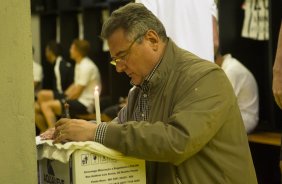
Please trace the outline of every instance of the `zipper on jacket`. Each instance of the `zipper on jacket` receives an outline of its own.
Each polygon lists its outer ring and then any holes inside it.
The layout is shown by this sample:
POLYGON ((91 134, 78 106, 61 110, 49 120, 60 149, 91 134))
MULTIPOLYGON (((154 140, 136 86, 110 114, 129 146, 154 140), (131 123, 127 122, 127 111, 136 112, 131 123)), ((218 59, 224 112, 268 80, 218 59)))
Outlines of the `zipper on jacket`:
POLYGON ((182 184, 182 183, 179 176, 178 171, 176 166, 175 168, 175 175, 177 184, 182 184))
POLYGON ((182 184, 181 180, 179 178, 177 174, 176 179, 177 184, 182 184))

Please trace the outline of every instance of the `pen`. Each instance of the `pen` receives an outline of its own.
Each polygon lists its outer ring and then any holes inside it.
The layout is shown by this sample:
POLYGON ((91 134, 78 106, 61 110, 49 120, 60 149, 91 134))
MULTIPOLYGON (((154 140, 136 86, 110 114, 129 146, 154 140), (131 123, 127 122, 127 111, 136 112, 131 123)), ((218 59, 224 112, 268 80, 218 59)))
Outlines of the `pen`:
POLYGON ((69 105, 66 101, 64 105, 65 111, 65 118, 71 118, 69 112, 69 105))

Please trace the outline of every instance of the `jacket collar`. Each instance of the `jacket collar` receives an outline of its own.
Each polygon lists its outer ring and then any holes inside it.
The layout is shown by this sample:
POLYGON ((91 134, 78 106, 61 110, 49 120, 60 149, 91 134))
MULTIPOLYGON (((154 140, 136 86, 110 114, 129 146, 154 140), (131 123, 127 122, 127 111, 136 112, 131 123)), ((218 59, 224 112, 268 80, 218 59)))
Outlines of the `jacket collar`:
POLYGON ((154 88, 160 85, 165 81, 167 80, 166 78, 168 77, 172 70, 171 69, 175 63, 176 58, 175 57, 175 52, 178 47, 176 45, 169 37, 164 53, 164 54, 159 64, 151 78, 148 83, 149 87, 150 88, 154 88))

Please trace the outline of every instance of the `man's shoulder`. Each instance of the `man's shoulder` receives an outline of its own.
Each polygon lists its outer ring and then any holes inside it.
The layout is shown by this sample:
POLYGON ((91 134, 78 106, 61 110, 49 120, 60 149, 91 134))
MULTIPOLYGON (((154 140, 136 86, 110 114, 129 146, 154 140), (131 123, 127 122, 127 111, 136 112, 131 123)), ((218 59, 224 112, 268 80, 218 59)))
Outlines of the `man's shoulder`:
POLYGON ((205 75, 205 74, 214 70, 222 70, 216 64, 210 61, 203 59, 192 53, 188 51, 178 47, 172 40, 168 44, 167 55, 166 66, 165 64, 166 68, 164 68, 168 70, 175 71, 173 72, 179 76, 179 75, 183 75, 183 77, 194 78, 205 75))
POLYGON ((93 60, 88 57, 86 57, 82 60, 81 65, 81 66, 86 67, 90 67, 91 68, 96 67, 96 66, 93 60))
POLYGON ((176 66, 178 71, 187 72, 187 74, 191 76, 200 75, 202 74, 203 75, 214 70, 221 70, 219 66, 214 63, 200 58, 188 52, 189 53, 186 53, 181 62, 178 62, 176 66))
POLYGON ((85 75, 98 75, 96 74, 100 75, 99 73, 99 69, 95 64, 90 58, 84 58, 80 64, 79 64, 78 68, 76 68, 77 71, 84 74, 85 75))

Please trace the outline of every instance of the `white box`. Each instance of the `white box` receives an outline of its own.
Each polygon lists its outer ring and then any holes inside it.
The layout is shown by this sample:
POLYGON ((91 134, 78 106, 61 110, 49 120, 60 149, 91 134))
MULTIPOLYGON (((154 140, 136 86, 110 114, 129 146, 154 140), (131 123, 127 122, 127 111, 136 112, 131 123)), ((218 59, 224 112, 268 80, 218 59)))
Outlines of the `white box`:
POLYGON ((39 168, 38 168, 40 184, 132 184, 146 184, 145 161, 136 159, 114 160, 107 157, 96 155, 87 151, 77 150, 72 154, 68 163, 63 163, 59 161, 55 160, 50 160, 45 158, 39 161, 39 168))

